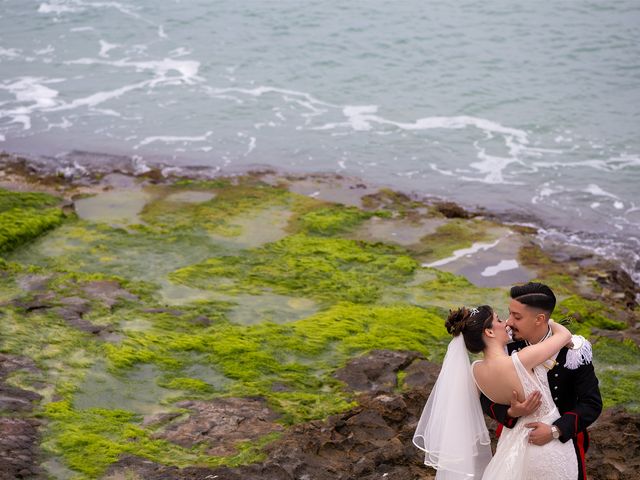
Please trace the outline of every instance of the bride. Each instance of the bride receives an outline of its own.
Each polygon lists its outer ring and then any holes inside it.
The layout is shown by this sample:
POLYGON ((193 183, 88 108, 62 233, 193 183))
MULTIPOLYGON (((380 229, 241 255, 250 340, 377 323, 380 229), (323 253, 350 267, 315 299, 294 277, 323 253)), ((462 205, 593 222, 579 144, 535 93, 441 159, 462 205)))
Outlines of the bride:
POLYGON ((550 325, 553 335, 540 343, 528 346, 510 356, 506 352, 506 344, 510 341, 505 322, 501 321, 488 305, 471 309, 461 308, 450 313, 445 325, 454 338, 449 345, 440 374, 423 411, 413 439, 414 444, 425 452, 425 464, 437 469, 436 480, 482 479, 487 480, 531 480, 545 478, 549 480, 576 480, 578 476, 577 458, 571 442, 564 443, 554 440, 542 446, 529 444, 527 423, 536 422, 553 423, 560 415, 551 397, 544 364, 571 340, 571 334, 566 328, 550 320, 550 325), (510 404, 514 390, 520 400, 540 391, 541 403, 538 409, 523 416, 513 429, 505 429, 499 439, 495 456, 491 458, 490 441, 480 405, 478 389, 495 403, 510 404), (467 351, 474 353, 483 352, 483 359, 470 364, 467 351))

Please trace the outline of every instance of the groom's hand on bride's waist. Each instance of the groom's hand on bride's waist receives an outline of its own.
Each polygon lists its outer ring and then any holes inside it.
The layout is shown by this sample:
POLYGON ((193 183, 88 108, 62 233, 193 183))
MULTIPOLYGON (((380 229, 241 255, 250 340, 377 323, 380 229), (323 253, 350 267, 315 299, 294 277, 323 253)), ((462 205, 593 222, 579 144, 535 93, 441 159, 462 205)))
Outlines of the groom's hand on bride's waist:
POLYGON ((528 423, 524 426, 533 430, 529 434, 529 443, 540 446, 544 445, 553 440, 552 426, 541 422, 533 422, 532 423, 528 423))

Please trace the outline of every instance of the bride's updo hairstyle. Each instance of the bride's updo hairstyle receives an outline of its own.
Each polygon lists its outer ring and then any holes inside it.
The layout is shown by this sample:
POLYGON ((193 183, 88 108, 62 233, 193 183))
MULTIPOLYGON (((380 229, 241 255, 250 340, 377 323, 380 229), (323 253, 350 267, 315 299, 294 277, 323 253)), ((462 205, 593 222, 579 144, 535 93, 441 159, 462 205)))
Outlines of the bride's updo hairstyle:
POLYGON ((485 347, 485 343, 483 339, 483 333, 485 329, 492 327, 493 317, 493 311, 491 307, 487 305, 483 305, 476 308, 471 309, 464 307, 455 310, 451 310, 445 324, 447 331, 455 337, 462 333, 467 350, 472 353, 480 353, 485 347))

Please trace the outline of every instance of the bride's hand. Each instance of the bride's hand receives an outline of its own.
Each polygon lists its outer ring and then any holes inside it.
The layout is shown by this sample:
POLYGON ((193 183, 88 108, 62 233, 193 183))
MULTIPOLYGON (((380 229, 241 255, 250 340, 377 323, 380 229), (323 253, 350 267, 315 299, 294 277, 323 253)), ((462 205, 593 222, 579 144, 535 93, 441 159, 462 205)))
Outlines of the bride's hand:
POLYGON ((562 336, 567 339, 567 345, 571 342, 572 335, 570 331, 565 327, 561 324, 556 322, 552 319, 549 320, 549 325, 554 335, 562 336))
POLYGON ((507 411, 508 415, 513 418, 529 415, 537 410, 541 404, 541 395, 539 391, 534 392, 521 403, 518 399, 517 393, 514 389, 509 409, 507 411))

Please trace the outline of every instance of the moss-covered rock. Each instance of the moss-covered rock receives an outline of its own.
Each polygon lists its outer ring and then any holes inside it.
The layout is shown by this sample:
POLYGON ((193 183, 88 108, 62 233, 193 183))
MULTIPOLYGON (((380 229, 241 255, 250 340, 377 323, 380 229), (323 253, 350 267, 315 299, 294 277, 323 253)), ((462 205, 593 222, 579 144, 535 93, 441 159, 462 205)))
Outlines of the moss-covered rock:
POLYGON ((264 287, 278 293, 310 297, 326 301, 349 301, 361 303, 373 302, 381 296, 384 287, 409 280, 419 264, 401 249, 381 244, 373 244, 338 238, 321 238, 297 234, 258 249, 246 251, 243 255, 212 258, 202 263, 177 270, 170 275, 172 281, 195 287, 222 290, 259 292, 264 287), (221 283, 220 279, 232 279, 234 284, 228 285, 221 283))
POLYGON ((43 233, 61 224, 65 217, 61 209, 54 207, 61 202, 58 198, 42 193, 11 192, 0 188, 0 254, 5 253, 37 237, 43 233))
POLYGON ((611 319, 612 314, 610 309, 601 302, 587 300, 576 295, 572 295, 562 300, 557 306, 555 315, 561 318, 565 316, 576 321, 571 324, 572 331, 582 334, 588 337, 591 335, 591 327, 613 330, 621 330, 625 328, 627 324, 611 319))

